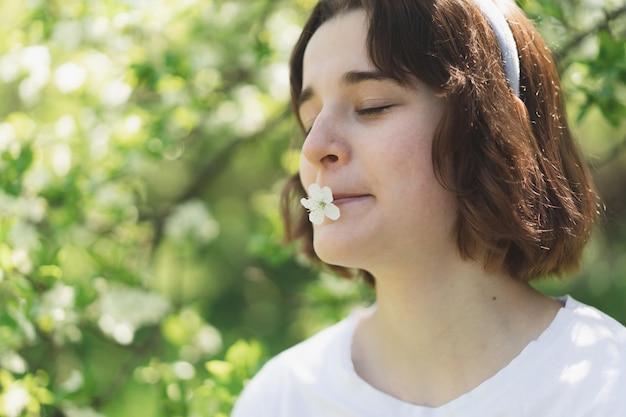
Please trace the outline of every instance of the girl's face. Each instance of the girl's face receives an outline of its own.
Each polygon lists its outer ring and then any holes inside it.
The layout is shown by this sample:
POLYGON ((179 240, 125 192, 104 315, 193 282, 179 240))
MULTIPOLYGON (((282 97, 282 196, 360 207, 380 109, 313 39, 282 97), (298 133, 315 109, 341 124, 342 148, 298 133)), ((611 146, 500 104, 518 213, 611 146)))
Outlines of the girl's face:
POLYGON ((407 263, 424 262, 439 262, 457 251, 454 230, 457 211, 454 195, 442 187, 434 175, 431 157, 431 146, 435 130, 445 110, 445 102, 433 89, 418 81, 409 86, 403 86, 379 73, 370 61, 366 48, 367 22, 364 11, 354 11, 340 15, 325 23, 315 32, 306 49, 303 62, 303 89, 298 112, 308 134, 303 145, 300 166, 301 181, 305 189, 313 182, 331 187, 342 216, 336 221, 325 220, 323 224, 314 226, 314 248, 320 259, 331 264, 367 270, 375 276, 387 268, 397 268, 407 263))

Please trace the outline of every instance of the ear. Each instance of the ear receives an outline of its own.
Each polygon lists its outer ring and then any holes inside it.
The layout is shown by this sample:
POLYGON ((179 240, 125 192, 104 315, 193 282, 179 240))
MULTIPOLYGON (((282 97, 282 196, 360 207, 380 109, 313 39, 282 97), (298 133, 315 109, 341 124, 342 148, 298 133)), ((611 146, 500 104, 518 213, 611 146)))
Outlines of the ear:
POLYGON ((524 120, 528 120, 529 118, 528 111, 523 101, 517 96, 514 96, 517 108, 518 113, 521 119, 524 120))

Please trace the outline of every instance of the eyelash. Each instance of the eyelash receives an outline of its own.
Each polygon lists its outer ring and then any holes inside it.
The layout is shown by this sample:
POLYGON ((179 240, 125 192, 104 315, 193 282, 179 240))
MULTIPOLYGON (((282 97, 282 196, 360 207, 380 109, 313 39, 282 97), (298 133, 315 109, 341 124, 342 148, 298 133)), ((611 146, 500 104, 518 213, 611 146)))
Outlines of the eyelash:
MULTIPOLYGON (((393 107, 395 105, 383 105, 385 106, 380 106, 367 108, 358 110, 355 112, 360 116, 375 116, 380 114, 393 107)), ((305 137, 308 136, 312 128, 312 127, 305 131, 305 137)))
POLYGON ((361 116, 365 116, 376 115, 380 114, 394 106, 392 105, 386 105, 382 106, 367 108, 359 110, 356 113, 361 116))

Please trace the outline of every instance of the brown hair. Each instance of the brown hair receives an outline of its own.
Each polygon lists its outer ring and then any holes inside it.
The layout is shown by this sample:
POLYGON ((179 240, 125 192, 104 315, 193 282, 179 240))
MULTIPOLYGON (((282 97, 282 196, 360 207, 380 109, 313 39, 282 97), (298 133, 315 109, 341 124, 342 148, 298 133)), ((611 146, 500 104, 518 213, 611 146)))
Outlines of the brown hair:
MULTIPOLYGON (((369 18, 367 43, 370 59, 380 72, 401 83, 407 84, 416 78, 438 89, 449 105, 434 137, 432 155, 435 173, 443 186, 456 193, 458 203, 457 244, 461 257, 481 260, 488 270, 503 268, 516 279, 530 280, 552 274, 559 275, 577 267, 597 213, 596 197, 590 177, 567 125, 558 74, 551 55, 534 26, 517 6, 507 3, 505 13, 517 45, 520 62, 520 99, 524 102, 526 114, 520 112, 515 98, 508 86, 496 37, 479 9, 469 0, 321 0, 313 10, 294 49, 290 63, 292 104, 295 110, 302 90, 302 71, 304 51, 313 34, 326 21, 349 10, 363 9, 369 18)), ((305 212, 297 203, 305 193, 297 174, 287 182, 283 192, 282 208, 287 241, 302 240, 302 251, 314 260, 318 260, 312 248, 313 231, 305 212)), ((330 266, 345 277, 353 272, 340 267, 330 266)), ((367 280, 373 283, 373 278, 366 273, 367 280)))

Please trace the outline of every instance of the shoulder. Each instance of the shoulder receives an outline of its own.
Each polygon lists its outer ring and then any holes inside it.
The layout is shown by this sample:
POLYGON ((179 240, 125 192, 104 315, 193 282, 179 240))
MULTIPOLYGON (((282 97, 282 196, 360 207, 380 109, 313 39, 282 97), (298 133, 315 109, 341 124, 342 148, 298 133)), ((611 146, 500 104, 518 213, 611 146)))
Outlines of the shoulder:
POLYGON ((577 394, 577 401, 584 401, 589 406, 593 406, 594 411, 601 410, 607 410, 606 416, 626 415, 626 397, 624 391, 626 384, 626 328, 621 323, 595 308, 568 297, 565 308, 569 314, 569 319, 563 334, 567 344, 562 344, 561 359, 565 365, 560 371, 559 381, 577 394))
POLYGON ((624 356, 626 347, 626 327, 611 317, 595 308, 568 297, 565 308, 570 314, 569 336, 574 345, 580 348, 607 347, 616 347, 624 356))
POLYGON ((321 331, 308 339, 290 348, 268 361, 263 367, 246 386, 236 404, 232 417, 275 417, 281 415, 280 410, 297 408, 297 404, 285 404, 300 399, 304 401, 312 392, 331 388, 328 384, 332 383, 336 376, 332 373, 339 373, 344 365, 344 354, 349 354, 349 347, 354 324, 354 318, 350 317, 338 323, 321 331))
POLYGON ((621 323, 595 308, 584 304, 568 296, 564 310, 565 320, 562 320, 560 330, 562 346, 561 354, 571 362, 576 361, 582 368, 589 367, 591 374, 594 370, 598 374, 606 375, 619 373, 621 379, 626 379, 626 328, 621 323))

